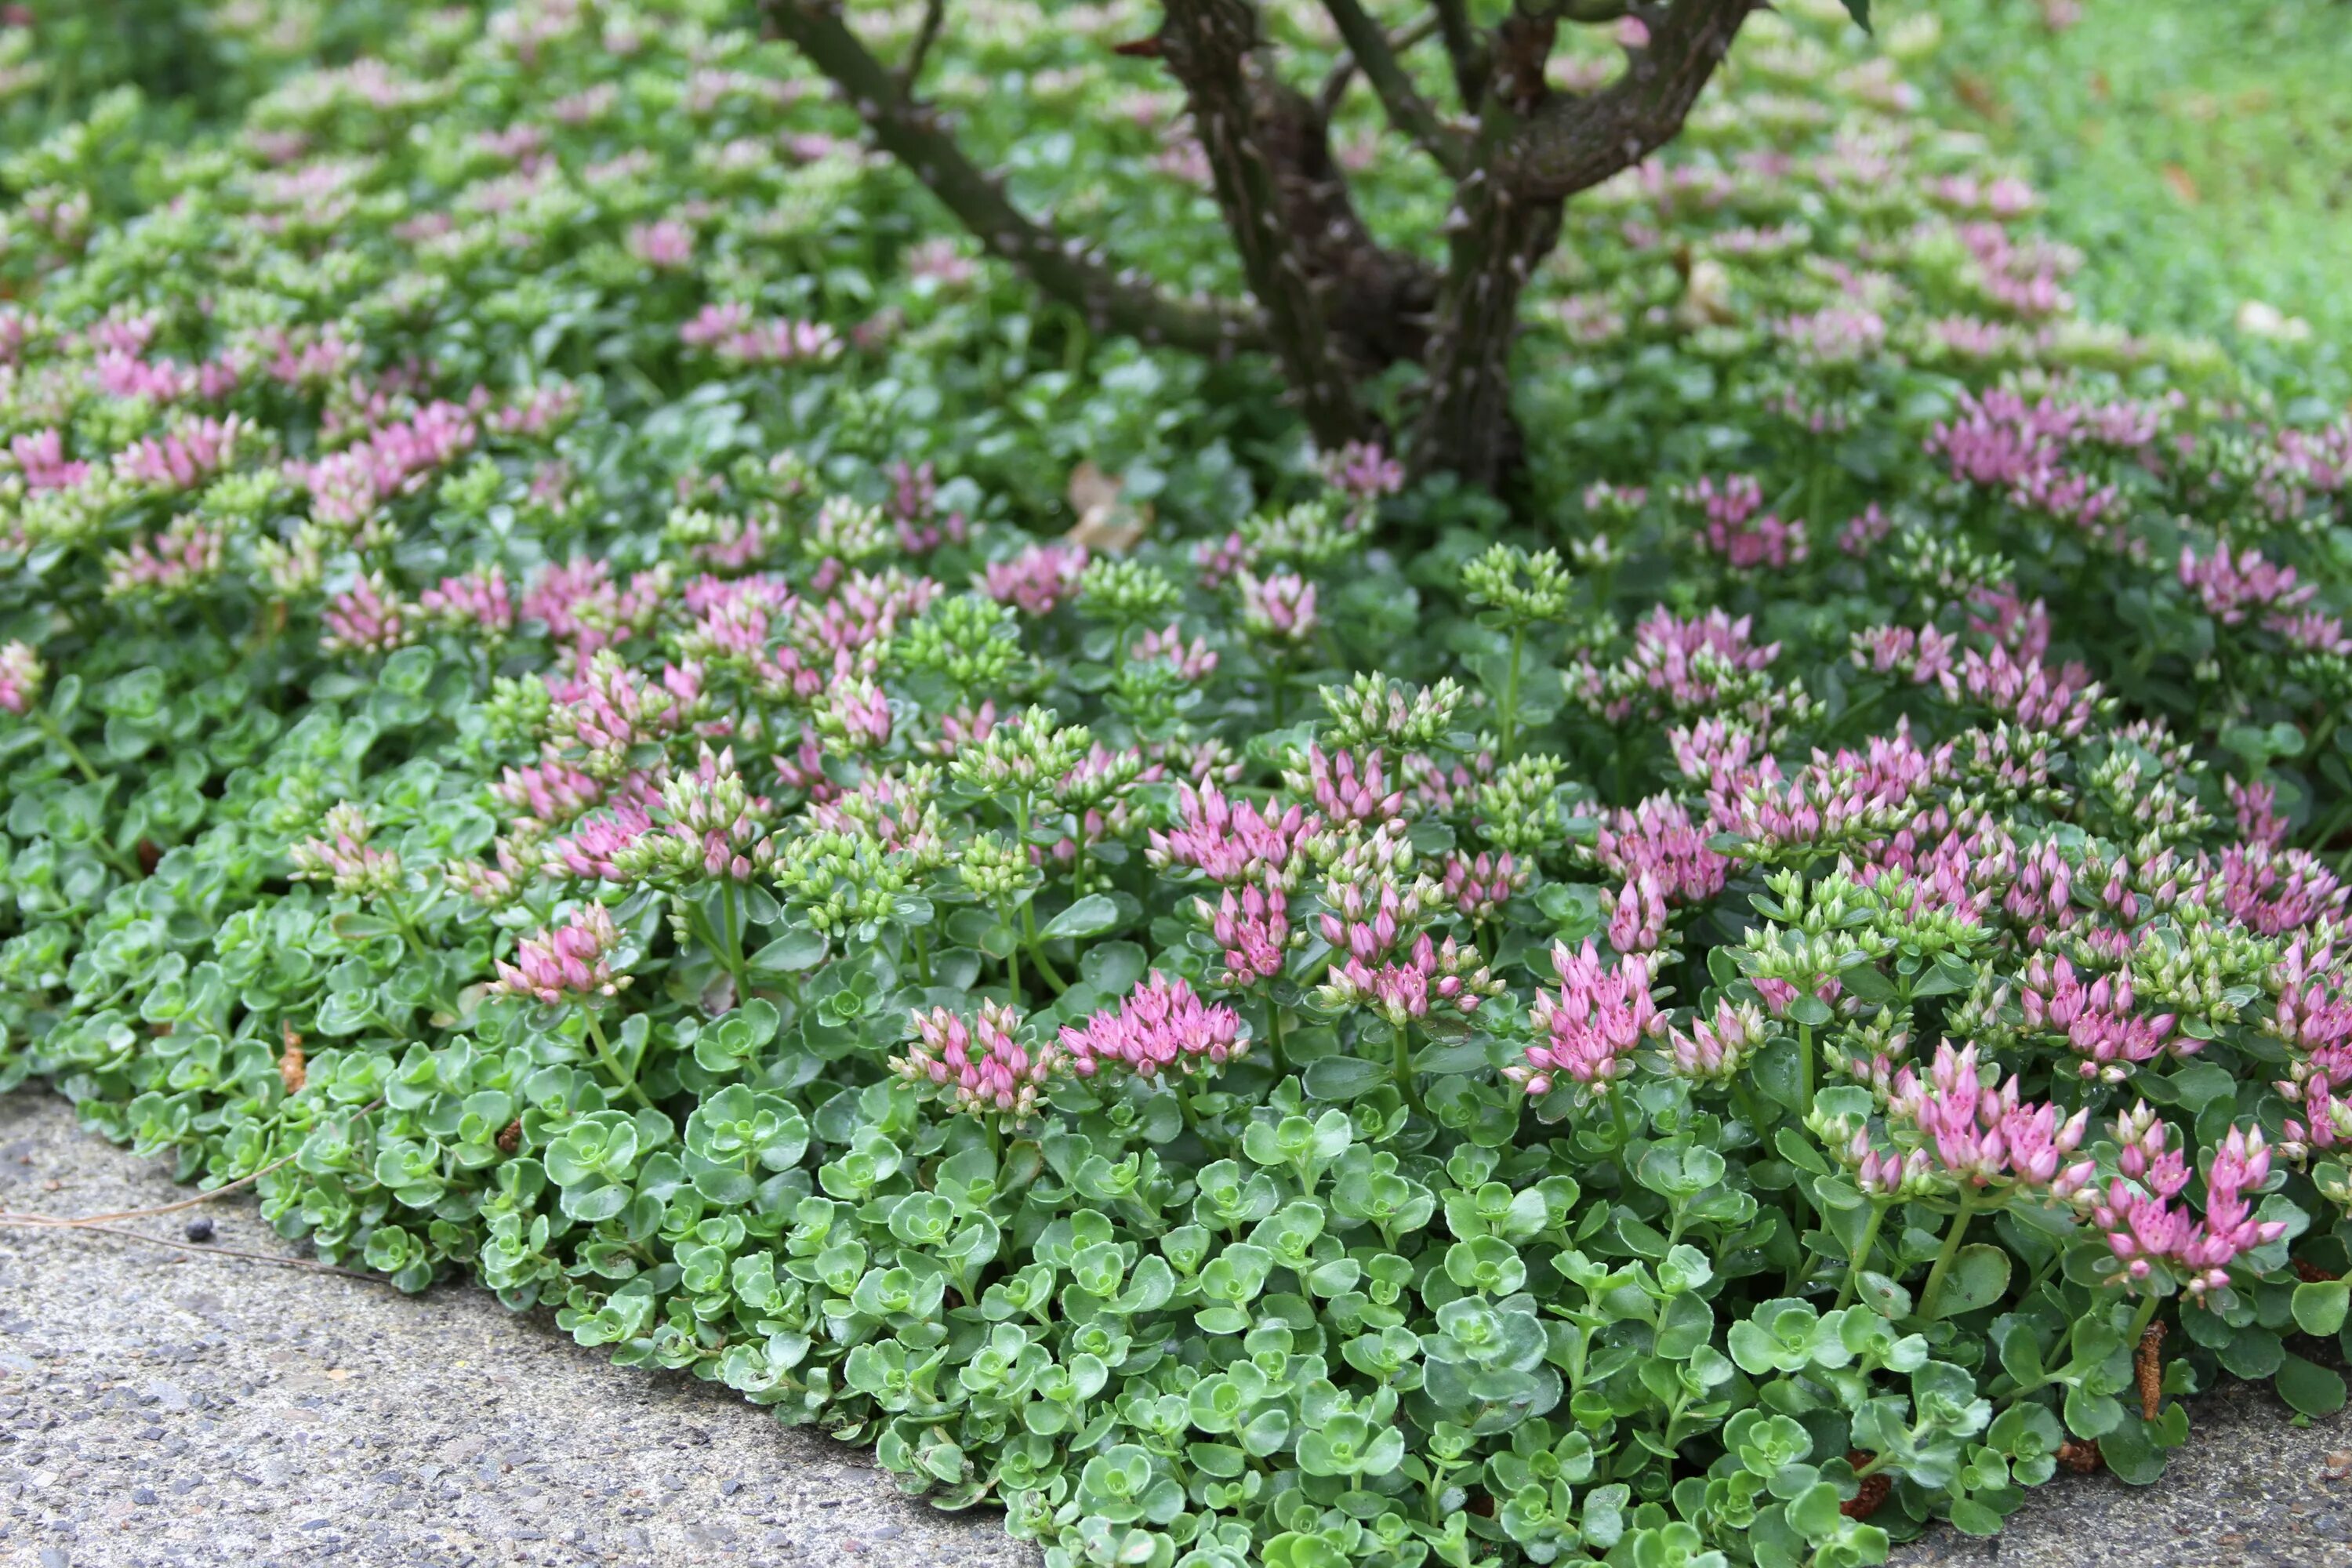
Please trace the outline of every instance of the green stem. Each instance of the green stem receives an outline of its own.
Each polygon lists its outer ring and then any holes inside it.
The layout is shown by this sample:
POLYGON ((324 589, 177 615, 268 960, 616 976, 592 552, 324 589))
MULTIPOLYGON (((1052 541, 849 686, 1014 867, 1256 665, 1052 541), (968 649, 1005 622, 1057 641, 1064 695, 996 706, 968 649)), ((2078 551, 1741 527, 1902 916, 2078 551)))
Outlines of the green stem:
MULTIPOLYGON (((1020 968, 1020 953, 1024 943, 1016 941, 1009 950, 1005 958, 1009 986, 1013 1005, 1017 1008, 1023 1007, 1024 1002, 1020 968)), ((1013 923, 1008 910, 1003 917, 1008 927, 1013 923)))
POLYGON ((1414 1077, 1411 1065, 1411 1031, 1409 1027, 1400 1027, 1396 1032, 1392 1063, 1392 1079, 1406 1104, 1417 1111, 1420 1108, 1415 1092, 1414 1077))
POLYGON ((1280 1005, 1270 1000, 1270 1046, 1273 1069, 1277 1080, 1286 1076, 1287 1071, 1284 1042, 1283 1020, 1284 1010, 1280 1005))
POLYGON ((2144 1297, 2132 1322, 2126 1337, 2126 1344, 2137 1352, 2140 1340, 2160 1304, 2160 1298, 2151 1291, 2144 1297))
POLYGON ((1503 711, 1501 716, 1499 761, 1507 764, 1514 757, 1524 632, 1524 627, 1515 624, 1511 637, 1509 661, 1506 675, 1503 711))
POLYGON ((1843 1308, 1851 1302, 1857 1291, 1860 1274, 1864 1270, 1891 1203, 1874 1203, 1865 1228, 1851 1259, 1844 1281, 1835 1303, 1835 1308, 1843 1308))
POLYGON ((1815 1054, 1811 1026, 1800 1024, 1799 1041, 1801 1080, 1801 1118, 1810 1112, 1813 1102, 1815 1069, 1815 1054))
POLYGON ((101 783, 101 776, 87 757, 48 714, 45 712, 37 715, 37 722, 47 737, 59 747, 89 784, 96 784, 101 783))
POLYGON ((1960 1247, 1961 1244, 1977 1211, 1976 1205, 1970 1198, 1963 1196, 1923 1289, 1916 1313, 1921 1319, 1932 1321, 1935 1308, 1945 1278, 1960 1247))
POLYGON ((741 933, 738 918, 737 889, 730 889, 722 902, 724 912, 720 942, 718 947, 719 955, 734 983, 737 1002, 739 1005, 750 996, 748 967, 742 949, 741 933))
POLYGON ((596 1014, 591 1010, 585 1016, 587 1028, 597 1059, 615 1079, 625 1094, 646 1108, 652 1109, 652 1103, 637 1084, 634 1070, 622 1065, 611 1050, 596 1014))

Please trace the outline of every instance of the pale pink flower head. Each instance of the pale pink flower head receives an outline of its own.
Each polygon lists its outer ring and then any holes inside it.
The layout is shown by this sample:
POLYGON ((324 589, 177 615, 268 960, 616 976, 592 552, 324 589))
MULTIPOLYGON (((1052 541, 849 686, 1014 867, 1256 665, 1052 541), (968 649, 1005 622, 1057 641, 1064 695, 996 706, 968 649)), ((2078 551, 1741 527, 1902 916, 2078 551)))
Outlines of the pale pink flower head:
POLYGON ((381 573, 373 573, 355 581, 350 588, 331 598, 321 616, 326 633, 320 643, 329 653, 384 653, 415 641, 418 632, 414 609, 400 599, 381 573))
POLYGON ((615 995, 629 983, 626 976, 614 976, 609 961, 622 937, 608 908, 593 903, 581 906, 563 924, 545 928, 519 942, 512 963, 498 961, 492 990, 500 994, 531 998, 551 1005, 615 995))
POLYGON ((633 226, 627 234, 627 248, 632 256, 654 271, 683 270, 692 264, 695 238, 693 229, 680 221, 667 218, 656 222, 633 226))
POLYGON ((1297 645, 1311 641, 1320 627, 1315 584, 1293 572, 1277 571, 1262 579, 1245 569, 1238 574, 1243 626, 1254 635, 1271 643, 1297 645))
POLYGON ((985 999, 971 1021, 941 1006, 911 1015, 914 1036, 903 1056, 892 1058, 891 1066, 905 1080, 927 1089, 961 1112, 1024 1121, 1034 1115, 1039 1100, 1063 1065, 1063 1050, 1051 1039, 1024 1047, 1018 1038, 1024 1021, 1013 1007, 985 999))
POLYGON ((38 700, 44 685, 47 668, 32 647, 19 639, 0 646, 0 710, 22 718, 38 700))
POLYGON ((1387 454, 1379 444, 1351 441, 1325 458, 1324 470, 1328 482, 1359 506, 1370 504, 1382 497, 1398 493, 1404 485, 1403 466, 1387 454))
POLYGON ((397 853, 369 844, 373 827, 365 812, 356 805, 344 802, 327 812, 321 836, 290 845, 288 854, 295 868, 294 878, 328 882, 337 893, 358 896, 382 896, 399 891, 403 879, 403 864, 397 853))
POLYGON ((419 607, 436 625, 468 631, 492 642, 501 640, 512 631, 516 617, 515 601, 501 566, 495 564, 457 576, 446 577, 420 595, 419 607))
POLYGON ((1579 952, 1556 943, 1551 957, 1560 984, 1556 994, 1538 995, 1530 1016, 1540 1037, 1526 1048, 1524 1063, 1504 1068, 1505 1076, 1536 1097, 1547 1094, 1562 1076, 1595 1096, 1610 1093, 1613 1082, 1630 1071, 1633 1052, 1645 1041, 1656 1041, 1667 1036, 1669 1026, 1652 995, 1654 955, 1633 952, 1612 963, 1603 962, 1595 943, 1589 938, 1579 952))
POLYGON ((1115 1008, 1095 1013, 1082 1026, 1064 1026, 1059 1036, 1076 1074, 1090 1079, 1107 1063, 1148 1079, 1168 1071, 1190 1074, 1245 1054, 1248 1042, 1239 1032, 1240 1016, 1229 1006, 1202 1003, 1184 978, 1169 979, 1156 970, 1115 1008))
POLYGON ((992 599, 1015 606, 1025 615, 1043 617, 1075 593, 1090 557, 1083 545, 1049 542, 1032 545, 1009 561, 989 563, 979 584, 992 599))

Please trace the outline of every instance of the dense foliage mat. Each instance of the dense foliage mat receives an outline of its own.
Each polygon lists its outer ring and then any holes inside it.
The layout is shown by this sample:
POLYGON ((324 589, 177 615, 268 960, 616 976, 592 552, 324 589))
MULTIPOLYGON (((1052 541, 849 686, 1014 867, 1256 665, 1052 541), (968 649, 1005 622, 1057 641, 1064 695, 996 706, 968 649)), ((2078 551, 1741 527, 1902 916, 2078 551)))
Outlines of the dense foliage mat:
MULTIPOLYGON (((2226 1370, 2336 1408, 2352 1019, 2343 939, 2350 422, 2242 374, 2210 347, 2083 321, 2027 187, 1916 119, 1919 23, 1867 50, 1834 0, 1755 23, 1677 152, 1582 201, 1534 290, 1545 335, 1524 349, 1534 514, 1400 478, 1380 452, 1308 453, 1250 363, 1211 367, 1092 336, 940 236, 904 175, 867 163, 793 59, 705 5, 537 4, 426 17, 376 55, 288 77, 220 143, 143 144, 129 98, 7 161, 0 439, 0 1084, 47 1077, 100 1130, 210 1182, 252 1174, 272 1224, 412 1289, 465 1271, 628 1363, 685 1369, 854 1442, 945 1507, 993 1501, 1058 1564, 1864 1563, 1936 1517, 1986 1532, 2063 1460, 2147 1481, 2188 1434, 2182 1398, 2226 1370)), ((1004 72, 1068 106, 1029 163, 1100 173, 1091 220, 1173 274, 1207 199, 1123 12, 1001 6, 941 41, 940 74, 984 130, 1004 72)))

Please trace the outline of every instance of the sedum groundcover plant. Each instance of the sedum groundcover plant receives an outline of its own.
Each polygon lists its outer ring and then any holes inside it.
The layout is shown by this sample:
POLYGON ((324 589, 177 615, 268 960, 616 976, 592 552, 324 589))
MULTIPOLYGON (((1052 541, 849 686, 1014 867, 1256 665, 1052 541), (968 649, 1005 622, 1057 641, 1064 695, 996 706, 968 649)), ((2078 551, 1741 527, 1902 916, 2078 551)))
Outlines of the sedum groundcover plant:
MULTIPOLYGON (((0 477, 0 1083, 50 1079, 96 1128, 210 1183, 252 1176, 272 1224, 412 1290, 464 1271, 630 1364, 680 1368, 857 1444, 941 1506, 994 1503, 1057 1564, 1858 1563, 1938 1518, 1984 1532, 2063 1463, 2150 1480, 2218 1373, 2270 1378, 2300 1411, 2338 1407, 2352 1028, 2345 944, 2347 422, 2243 379, 2210 350, 2080 321, 2027 189, 1920 121, 1899 65, 1933 44, 1919 26, 1864 54, 1834 3, 1754 19, 1679 147, 1580 200, 1532 294, 1521 399, 1543 510, 1513 518, 1360 447, 1310 454, 1247 363, 1208 367, 1096 337, 958 246, 793 59, 702 5, 568 5, 431 15, 376 56, 289 78, 224 142, 163 154, 126 141, 130 100, 8 161, 0 477), (1057 537, 1063 475, 1083 455, 1128 481, 1057 537)), ((1142 17, 998 6, 939 41, 941 90, 968 93, 1020 60, 1069 108, 1067 153, 1108 171, 1097 222, 1173 236, 1211 203, 1148 71, 1108 49, 1142 17)), ((879 47, 921 21, 865 16, 879 47)))

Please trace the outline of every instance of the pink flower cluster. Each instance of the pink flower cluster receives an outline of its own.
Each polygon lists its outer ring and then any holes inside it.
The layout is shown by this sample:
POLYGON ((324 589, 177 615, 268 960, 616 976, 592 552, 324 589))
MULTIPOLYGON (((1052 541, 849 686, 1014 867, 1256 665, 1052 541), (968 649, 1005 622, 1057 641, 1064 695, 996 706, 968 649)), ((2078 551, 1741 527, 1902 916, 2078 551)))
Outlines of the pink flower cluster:
POLYGON ((1634 627, 1633 650, 1620 665, 1605 670, 1586 660, 1570 672, 1570 689, 1611 721, 1618 723, 1637 716, 1652 720, 1709 710, 1720 701, 1732 677, 1767 668, 1780 654, 1779 643, 1757 645, 1748 640, 1753 622, 1747 616, 1733 618, 1717 607, 1702 616, 1677 617, 1662 604, 1634 627))
POLYGON ((1952 775, 1954 749, 1950 742, 1925 752, 1912 741, 1906 721, 1891 735, 1872 737, 1860 753, 1843 748, 1833 755, 1816 751, 1811 761, 1786 778, 1769 755, 1748 766, 1716 772, 1706 784, 1712 830, 1735 834, 1748 841, 1751 853, 1767 855, 1792 848, 1883 837, 1899 827, 1915 813, 1926 793, 1952 775))
POLYGON ((1330 485, 1360 507, 1402 490, 1404 480, 1404 468, 1376 443, 1350 442, 1325 459, 1325 475, 1330 485))
POLYGON ((1652 994, 1654 958, 1648 954, 1628 954, 1613 964, 1603 963, 1594 942, 1588 938, 1580 952, 1556 942, 1552 953, 1553 967, 1561 984, 1556 994, 1539 994, 1531 1012, 1532 1023, 1544 1037, 1526 1048, 1524 1064, 1507 1067, 1504 1075, 1536 1097, 1549 1092, 1560 1074, 1596 1095, 1608 1093, 1613 1081, 1629 1072, 1631 1054, 1643 1043, 1664 1039, 1669 1032, 1668 1019, 1658 1008, 1652 994))
POLYGON ((233 458, 240 440, 249 438, 251 426, 234 414, 225 419, 205 417, 190 420, 163 436, 141 439, 116 455, 113 466, 118 476, 131 483, 174 494, 192 490, 225 468, 233 458))
POLYGON ((1462 918, 1479 922, 1496 918, 1511 897, 1527 885, 1530 874, 1525 868, 1517 867, 1509 852, 1495 856, 1481 852, 1475 859, 1456 853, 1447 857, 1440 882, 1446 898, 1462 918))
POLYGON ((226 536, 221 528, 184 515, 162 532, 135 542, 109 558, 107 593, 114 597, 143 594, 165 596, 184 594, 216 577, 223 568, 226 536))
POLYGON ((544 928, 519 942, 512 962, 498 961, 492 990, 505 995, 531 998, 551 1005, 618 994, 628 978, 613 974, 609 957, 619 945, 622 936, 607 907, 591 902, 581 907, 562 925, 544 928))
POLYGON ((515 626, 516 609, 503 568, 495 564, 457 576, 446 577, 419 596, 422 612, 440 626, 468 630, 493 641, 504 638, 515 626))
POLYGON ((1286 892, 1278 886, 1267 890, 1250 885, 1236 892, 1229 888, 1213 908, 1205 899, 1195 900, 1197 912, 1223 949, 1225 966, 1218 984, 1229 989, 1243 989, 1281 974, 1292 939, 1286 892))
POLYGON ((1271 889, 1295 888, 1300 868, 1296 861, 1303 840, 1319 831, 1322 824, 1296 804, 1277 816, 1247 800, 1231 801, 1213 785, 1178 785, 1179 820, 1168 832, 1151 831, 1146 857, 1156 869, 1173 864, 1195 868, 1213 880, 1233 888, 1254 882, 1271 889))
POLYGON ((914 1038, 904 1056, 892 1058, 892 1068, 908 1081, 930 1087, 961 1113, 999 1115, 1021 1121, 1034 1114, 1039 1099, 1063 1064, 1063 1053, 1053 1041, 1042 1042, 1033 1050, 1018 1042, 1024 1018, 1012 1006, 984 999, 971 1022, 943 1007, 911 1014, 914 1038))
POLYGON ((2126 1289, 2138 1289, 2161 1265, 2180 1275, 2181 1287, 2195 1298, 2229 1286, 2229 1267, 2245 1253, 2275 1241, 2287 1231, 2284 1221, 2259 1221, 2245 1195, 2268 1177, 2270 1152, 2260 1132, 2232 1127, 2217 1151, 2209 1173, 2204 1215, 2173 1203, 2188 1184, 2189 1172, 2179 1151, 2169 1146, 2170 1128, 2142 1105, 2116 1123, 2119 1174, 2104 1191, 2086 1194, 2089 1216, 2104 1232, 2126 1289))
POLYGON ((1763 510, 1760 485, 1752 475, 1733 475, 1720 482, 1707 476, 1683 489, 1680 499, 1701 510, 1704 520, 1703 537, 1710 552, 1738 571, 1764 567, 1783 569, 1806 560, 1810 549, 1804 523, 1784 521, 1775 513, 1763 510))
POLYGON ((1045 616, 1075 593, 1089 559, 1085 546, 1054 542, 1032 545, 1010 561, 989 563, 979 585, 997 603, 1011 605, 1031 616, 1045 616))
POLYGON ((1239 573, 1242 624, 1252 634, 1273 643, 1307 643, 1320 628, 1316 585, 1309 580, 1293 572, 1276 571, 1262 578, 1244 569, 1239 573))
POLYGON ((755 319, 746 304, 710 304, 680 328, 680 338, 688 346, 706 350, 724 363, 737 365, 787 365, 829 362, 843 353, 845 344, 831 326, 819 322, 777 319, 755 319))
MULTIPOLYGON (((1381 1013, 1393 1027, 1402 1029, 1411 1021, 1428 1017, 1433 1006, 1443 1005, 1465 1016, 1502 990, 1475 947, 1465 947, 1450 935, 1437 943, 1425 930, 1415 938, 1408 951, 1375 967, 1351 945, 1339 949, 1349 955, 1332 963, 1316 996, 1324 1006, 1338 1009, 1365 1002, 1381 1013)), ((1328 914, 1324 918, 1327 939, 1335 921, 1328 914)), ((1367 929, 1360 924, 1349 928, 1351 938, 1367 929)))
POLYGON ((1391 789, 1384 770, 1383 753, 1376 747, 1365 752, 1360 763, 1356 753, 1345 749, 1328 754, 1318 745, 1309 743, 1303 773, 1286 774, 1286 783, 1293 789, 1310 795, 1316 806, 1331 823, 1376 825, 1397 818, 1403 809, 1404 792, 1391 789))
POLYGON ((383 501, 420 488, 425 479, 475 447, 481 432, 476 415, 488 397, 479 392, 468 405, 436 399, 405 418, 383 424, 352 446, 310 464, 288 464, 289 476, 310 491, 312 516, 323 523, 351 531, 366 522, 383 501))
POLYGON ((2145 1017, 2134 1012, 2134 984, 2128 969, 2083 984, 2068 958, 2037 953, 2029 958, 2019 978, 2018 999, 2027 1027, 2062 1032, 2080 1059, 2080 1076, 2113 1083, 2125 1081, 2133 1067, 2156 1058, 2168 1048, 2179 1057, 2193 1054, 2202 1043, 2190 1036, 2172 1037, 2176 1018, 2170 1012, 2145 1017))
POLYGON ((22 718, 39 697, 47 670, 33 647, 21 640, 12 640, 0 647, 0 710, 22 718))
POLYGON ((59 430, 52 426, 11 437, 7 451, 27 489, 34 491, 79 489, 92 474, 92 464, 84 460, 69 460, 65 458, 63 437, 59 430))
POLYGON ((350 588, 331 597, 320 615, 325 633, 320 647, 329 653, 383 654, 415 641, 418 634, 408 606, 401 601, 381 572, 358 578, 350 588))
POLYGON ((2193 590, 2207 611, 2226 625, 2239 626, 2259 612, 2261 626, 2308 652, 2352 654, 2352 642, 2340 617, 2304 608, 2317 594, 2315 584, 2298 583, 2296 570, 2271 563, 2252 545, 2232 553, 2225 539, 2210 555, 2200 557, 2191 546, 2183 545, 2178 573, 2183 586, 2193 590))
POLYGON ((1248 1041, 1239 1035, 1240 1017, 1230 1006, 1204 1004, 1181 977, 1170 980, 1155 970, 1116 1008, 1095 1013, 1082 1026, 1064 1026, 1059 1036, 1076 1075, 1090 1078, 1106 1063, 1117 1065, 1147 1079, 1171 1069, 1188 1074, 1245 1054, 1248 1041))
POLYGON ((2088 1128, 2087 1108, 2061 1121, 2054 1104, 2021 1102, 2016 1076, 1996 1088, 1982 1084, 1976 1046, 1956 1051, 1948 1040, 1940 1044, 1925 1079, 1907 1066, 1898 1071, 1886 1106, 1889 1124, 1916 1129, 1936 1168, 1966 1189, 2014 1186, 2064 1201, 2084 1189, 2095 1174, 2096 1163, 2087 1159, 2068 1163, 2088 1128))
POLYGON ((2137 451, 2155 438, 2154 417, 2139 405, 2067 405, 2046 399, 2030 405, 2016 393, 1992 389, 1980 395, 1964 392, 1957 417, 1936 427, 1925 445, 1928 453, 1944 458, 1954 479, 2002 493, 2010 505, 2072 523, 2111 547, 2122 548, 2126 542, 2116 516, 2122 507, 2119 490, 2071 464, 2077 447, 2113 447, 2137 451))

